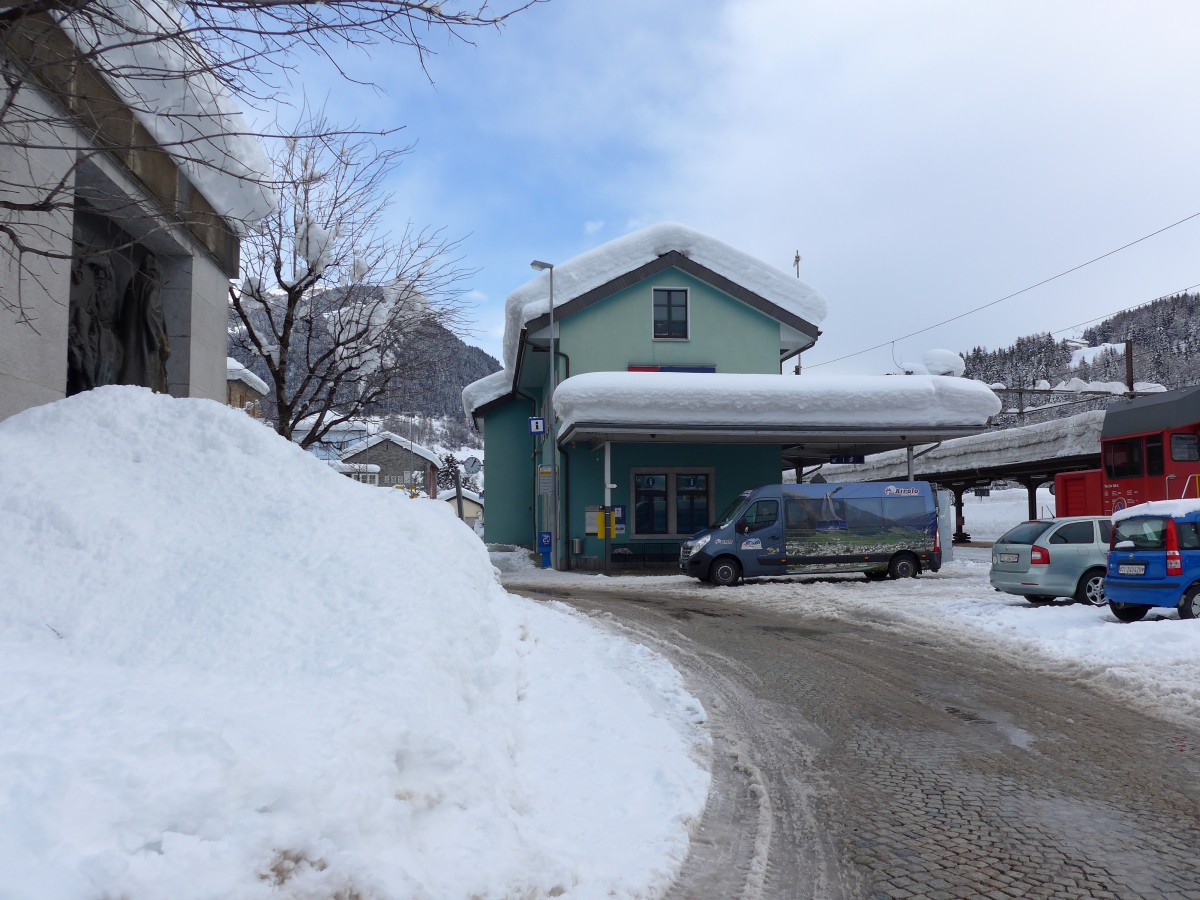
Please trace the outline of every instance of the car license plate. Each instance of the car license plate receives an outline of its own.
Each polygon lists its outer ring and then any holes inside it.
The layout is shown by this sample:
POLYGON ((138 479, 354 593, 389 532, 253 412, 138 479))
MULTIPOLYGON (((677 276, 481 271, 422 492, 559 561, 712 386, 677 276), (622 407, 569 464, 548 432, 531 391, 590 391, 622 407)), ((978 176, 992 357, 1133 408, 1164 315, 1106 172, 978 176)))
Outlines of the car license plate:
POLYGON ((1118 564, 1118 573, 1122 575, 1143 575, 1145 572, 1145 564, 1118 564))
POLYGON ((1018 561, 1019 557, 1017 553, 999 553, 999 561, 1006 563, 1014 563, 1018 561))

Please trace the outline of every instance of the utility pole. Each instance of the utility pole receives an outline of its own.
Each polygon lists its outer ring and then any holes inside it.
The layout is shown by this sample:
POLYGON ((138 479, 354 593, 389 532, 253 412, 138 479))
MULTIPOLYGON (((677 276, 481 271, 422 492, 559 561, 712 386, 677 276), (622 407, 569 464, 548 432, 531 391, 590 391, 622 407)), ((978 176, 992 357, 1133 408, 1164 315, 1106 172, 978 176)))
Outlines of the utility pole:
POLYGON ((800 276, 800 264, 802 260, 802 257, 799 251, 797 250, 793 261, 793 265, 796 271, 796 277, 799 278, 800 276))

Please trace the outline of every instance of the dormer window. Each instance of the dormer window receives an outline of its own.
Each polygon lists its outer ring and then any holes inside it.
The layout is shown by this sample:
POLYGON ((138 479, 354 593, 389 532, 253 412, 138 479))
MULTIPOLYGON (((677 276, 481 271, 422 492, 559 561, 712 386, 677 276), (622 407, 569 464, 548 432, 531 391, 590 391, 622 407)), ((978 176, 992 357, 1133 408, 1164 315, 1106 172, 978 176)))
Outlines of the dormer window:
POLYGON ((684 288, 655 288, 653 292, 654 310, 654 339, 687 339, 689 335, 688 306, 688 291, 684 288))

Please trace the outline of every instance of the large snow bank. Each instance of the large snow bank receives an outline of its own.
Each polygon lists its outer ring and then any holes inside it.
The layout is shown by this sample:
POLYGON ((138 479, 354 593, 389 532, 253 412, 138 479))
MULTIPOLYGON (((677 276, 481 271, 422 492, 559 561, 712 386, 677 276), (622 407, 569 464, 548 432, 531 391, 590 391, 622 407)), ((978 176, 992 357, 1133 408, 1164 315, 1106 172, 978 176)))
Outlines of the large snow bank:
POLYGON ((50 900, 105 897, 236 898, 361 896, 373 898, 642 897, 667 883, 687 850, 687 824, 700 814, 708 782, 700 708, 665 662, 639 646, 599 633, 582 618, 505 594, 481 542, 442 504, 355 483, 238 411, 210 401, 173 399, 132 387, 108 387, 19 414, 0 427, 0 896, 50 900))
POLYGON ((938 376, 800 376, 735 374, 598 372, 576 375, 559 384, 553 401, 564 431, 576 421, 616 423, 652 421, 659 424, 786 425, 859 425, 908 427, 950 425, 982 425, 1000 409, 1000 402, 985 384, 964 379, 938 376))
MULTIPOLYGON (((743 252, 681 224, 661 223, 625 235, 555 266, 553 270, 555 308, 671 251, 679 251, 685 256, 815 325, 824 320, 827 310, 826 300, 809 285, 743 252)), ((511 373, 515 368, 518 338, 525 323, 549 311, 550 272, 543 272, 512 293, 506 300, 506 323, 503 352, 505 369, 511 373)))

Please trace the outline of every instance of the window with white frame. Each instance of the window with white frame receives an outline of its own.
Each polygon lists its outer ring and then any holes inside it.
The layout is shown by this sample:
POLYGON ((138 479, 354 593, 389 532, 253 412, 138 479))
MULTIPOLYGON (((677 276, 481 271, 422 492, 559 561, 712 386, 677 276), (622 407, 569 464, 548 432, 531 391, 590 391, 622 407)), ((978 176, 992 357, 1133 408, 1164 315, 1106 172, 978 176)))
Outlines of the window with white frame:
POLYGON ((687 288, 654 288, 653 293, 654 321, 653 330, 653 339, 685 339, 689 338, 688 292, 687 288))
POLYGON ((713 473, 711 469, 661 468, 645 468, 631 471, 633 500, 632 535, 646 537, 677 537, 686 536, 709 526, 712 503, 713 473))

